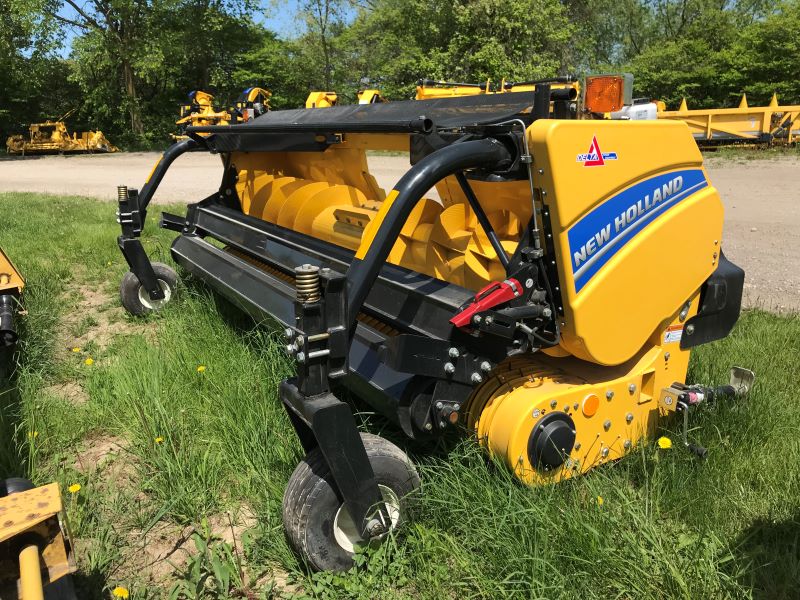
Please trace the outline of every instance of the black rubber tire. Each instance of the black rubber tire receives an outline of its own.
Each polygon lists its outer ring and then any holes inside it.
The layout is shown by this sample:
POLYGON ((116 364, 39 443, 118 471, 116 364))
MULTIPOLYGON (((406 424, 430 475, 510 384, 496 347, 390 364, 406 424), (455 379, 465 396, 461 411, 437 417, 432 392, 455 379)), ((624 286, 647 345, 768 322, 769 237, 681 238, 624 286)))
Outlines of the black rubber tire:
MULTIPOLYGON (((120 299, 123 306, 127 312, 134 316, 142 316, 159 309, 154 309, 143 304, 140 295, 141 284, 135 274, 129 271, 122 278, 120 286, 120 299)), ((156 262, 152 264, 157 279, 169 288, 170 300, 177 294, 177 274, 174 269, 163 263, 156 262)))
MULTIPOLYGON (((297 467, 290 478, 283 499, 283 523, 287 539, 299 556, 313 569, 319 571, 346 571, 354 566, 353 554, 338 544, 334 536, 334 519, 341 505, 332 476, 319 449, 313 449, 297 467)), ((411 506, 420 484, 419 475, 405 453, 392 443, 376 435, 362 433, 361 436, 378 483, 391 489, 400 498, 400 517, 395 529, 408 519, 411 506)))
POLYGON ((35 488, 35 486, 30 480, 19 477, 13 477, 0 481, 0 497, 5 497, 9 495, 31 490, 35 488))

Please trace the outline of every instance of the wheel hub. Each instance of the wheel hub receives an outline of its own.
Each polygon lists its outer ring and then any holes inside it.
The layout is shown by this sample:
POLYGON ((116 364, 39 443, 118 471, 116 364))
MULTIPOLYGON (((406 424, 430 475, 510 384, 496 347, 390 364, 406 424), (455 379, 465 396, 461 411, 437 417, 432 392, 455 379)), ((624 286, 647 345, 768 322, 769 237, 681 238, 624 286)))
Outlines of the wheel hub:
MULTIPOLYGON (((354 553, 357 544, 362 544, 366 541, 361 536, 348 511, 341 505, 337 511, 334 519, 333 528, 334 536, 337 543, 341 548, 350 553, 354 553)), ((392 489, 385 485, 379 484, 378 486, 380 491, 390 519, 389 531, 394 530, 400 520, 400 499, 392 489)), ((387 533, 371 538, 370 540, 378 540, 384 537, 387 533)))
POLYGON ((158 310, 168 303, 170 301, 172 292, 168 284, 163 279, 157 279, 160 287, 164 293, 164 298, 156 300, 150 298, 149 294, 141 284, 138 290, 138 296, 141 303, 145 308, 153 311, 158 310))

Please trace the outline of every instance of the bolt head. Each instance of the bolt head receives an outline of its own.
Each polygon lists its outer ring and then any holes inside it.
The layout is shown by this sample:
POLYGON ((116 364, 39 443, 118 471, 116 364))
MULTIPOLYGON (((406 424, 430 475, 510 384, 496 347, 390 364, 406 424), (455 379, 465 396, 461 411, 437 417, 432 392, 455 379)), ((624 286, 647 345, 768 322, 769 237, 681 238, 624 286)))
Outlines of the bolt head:
POLYGON ((525 287, 528 289, 532 288, 534 284, 534 280, 532 278, 528 278, 525 282, 525 287))
POLYGON ((425 422, 424 429, 427 431, 431 431, 432 429, 432 424, 429 422, 427 422, 426 424, 425 422))
POLYGON ((601 455, 604 459, 605 458, 607 457, 609 453, 609 449, 608 447, 604 447, 601 451, 601 455))
POLYGON ((482 322, 482 318, 481 315, 475 315, 472 320, 474 324, 478 325, 482 322))
POLYGON ((576 450, 580 450, 581 446, 581 443, 579 442, 575 444, 574 449, 576 450))
POLYGON ((295 335, 295 331, 294 330, 290 328, 286 328, 284 331, 284 336, 286 340, 291 340, 293 339, 295 335))
POLYGON ((438 403, 437 401, 435 405, 436 409, 440 410, 443 408, 443 404, 440 400, 438 403))
POLYGON ((611 428, 611 424, 612 424, 610 420, 606 420, 603 425, 604 429, 607 431, 611 428))
POLYGON ((631 448, 632 445, 631 440, 625 440, 623 443, 623 448, 627 450, 631 448))
POLYGON ((553 410, 556 406, 557 404, 557 401, 555 400, 551 400, 550 405, 550 406, 553 410))
POLYGON ((627 413, 626 418, 626 422, 629 424, 633 421, 634 415, 631 413, 627 413))
POLYGON ((475 372, 474 372, 471 377, 471 381, 476 384, 482 383, 483 379, 483 378, 479 373, 475 372))
POLYGON ((383 525, 376 519, 372 519, 367 525, 366 529, 370 536, 376 536, 383 533, 384 529, 383 525))
POLYGON ((455 367, 452 363, 448 362, 449 363, 445 363, 444 368, 445 373, 450 374, 454 373, 455 369, 455 367))
POLYGON ((630 394, 631 394, 635 393, 636 389, 636 385, 632 383, 628 386, 628 390, 630 394))
POLYGON ((609 400, 613 399, 614 395, 614 393, 612 390, 608 390, 606 393, 606 397, 608 401, 609 400))
POLYGON ((304 352, 298 352, 296 355, 296 361, 301 364, 305 363, 306 361, 306 356, 304 352))
POLYGON ((688 324, 685 329, 688 336, 693 334, 695 330, 695 326, 692 324, 688 324))
POLYGON ((480 365, 480 367, 483 372, 487 372, 491 371, 491 364, 487 361, 483 361, 480 365))
POLYGON ((460 355, 459 351, 456 347, 451 347, 448 352, 449 357, 454 359, 459 357, 460 355))
POLYGON ((666 361, 669 360, 670 356, 671 356, 670 352, 666 352, 664 356, 664 360, 666 361))

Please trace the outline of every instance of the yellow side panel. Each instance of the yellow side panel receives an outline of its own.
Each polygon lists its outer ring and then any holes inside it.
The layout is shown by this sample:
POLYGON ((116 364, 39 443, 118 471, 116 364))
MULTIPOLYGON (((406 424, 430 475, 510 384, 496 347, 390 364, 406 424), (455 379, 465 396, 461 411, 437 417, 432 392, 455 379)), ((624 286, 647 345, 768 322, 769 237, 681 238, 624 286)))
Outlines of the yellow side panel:
POLYGON ((24 286, 24 282, 21 276, 5 253, 0 248, 0 292, 6 293, 9 291, 15 291, 20 294, 24 286))
POLYGON ((544 216, 550 220, 563 308, 562 347, 579 358, 606 365, 620 364, 634 356, 656 329, 668 321, 677 310, 692 297, 716 267, 721 241, 723 209, 718 193, 707 181, 701 156, 685 124, 665 122, 563 121, 539 120, 528 129, 534 157, 535 182, 544 204, 544 216))
POLYGON ((4 542, 24 532, 60 512, 62 508, 59 488, 56 482, 30 490, 8 495, 0 500, 0 514, 3 520, 0 524, 0 541, 4 542))

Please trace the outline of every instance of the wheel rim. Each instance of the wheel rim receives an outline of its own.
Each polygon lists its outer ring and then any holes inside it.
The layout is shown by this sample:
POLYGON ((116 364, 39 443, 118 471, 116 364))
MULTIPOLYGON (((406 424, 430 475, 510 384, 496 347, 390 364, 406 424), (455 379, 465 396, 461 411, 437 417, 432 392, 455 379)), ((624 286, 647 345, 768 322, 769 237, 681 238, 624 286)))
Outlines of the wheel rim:
POLYGON ((158 282, 164 294, 164 298, 157 300, 151 299, 148 293, 143 286, 139 285, 138 294, 139 300, 144 307, 149 310, 158 310, 166 304, 168 303, 171 298, 172 291, 168 284, 163 280, 159 278, 158 282))
MULTIPOLYGON (((350 553, 354 553, 357 544, 362 544, 366 541, 360 536, 359 532, 348 511, 341 505, 337 511, 333 525, 334 536, 337 543, 341 548, 350 553)), ((390 531, 395 529, 400 519, 400 500, 398 496, 392 489, 385 485, 379 484, 378 486, 390 518, 390 531)), ((382 539, 386 535, 385 533, 370 540, 369 541, 382 539)))

